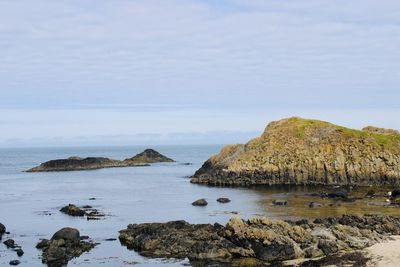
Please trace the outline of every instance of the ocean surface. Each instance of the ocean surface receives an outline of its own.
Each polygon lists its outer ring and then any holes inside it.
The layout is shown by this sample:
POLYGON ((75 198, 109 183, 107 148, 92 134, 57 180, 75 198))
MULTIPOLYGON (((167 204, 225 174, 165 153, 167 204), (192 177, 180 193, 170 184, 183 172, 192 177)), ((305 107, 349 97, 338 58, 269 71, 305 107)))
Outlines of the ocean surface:
MULTIPOLYGON (((344 213, 363 213, 370 212, 399 214, 398 209, 387 209, 362 201, 355 203, 343 203, 318 209, 308 209, 308 203, 313 200, 309 193, 318 191, 318 188, 292 187, 248 188, 223 188, 191 184, 188 177, 194 173, 211 155, 217 153, 223 145, 203 145, 201 146, 151 146, 157 151, 176 160, 176 163, 155 164, 148 167, 115 168, 85 171, 34 173, 26 173, 22 171, 48 160, 78 156, 100 156, 118 159, 125 159, 143 151, 146 147, 108 147, 0 149, 0 222, 4 224, 10 233, 2 238, 12 238, 25 250, 25 255, 19 259, 22 266, 43 266, 40 258, 41 252, 34 247, 40 238, 49 238, 59 229, 65 227, 79 228, 81 235, 87 235, 100 244, 92 250, 71 262, 67 266, 128 266, 136 262, 135 266, 180 266, 188 260, 152 259, 142 257, 135 252, 128 250, 117 241, 104 241, 109 238, 118 238, 118 231, 127 227, 129 223, 162 222, 182 219, 192 223, 226 223, 233 215, 245 218, 257 216, 265 216, 282 219, 340 215, 344 213), (70 203, 81 205, 90 205, 107 215, 103 220, 89 220, 72 217, 60 213, 58 209, 70 203), (279 207, 272 205, 272 200, 276 198, 289 200, 289 207, 279 207), (210 203, 205 207, 195 207, 190 204, 200 198, 205 198, 210 203), (220 197, 227 197, 231 199, 231 203, 221 204, 215 200, 220 197)), ((18 258, 15 252, 0 244, 0 265, 8 266, 9 261, 18 258)))

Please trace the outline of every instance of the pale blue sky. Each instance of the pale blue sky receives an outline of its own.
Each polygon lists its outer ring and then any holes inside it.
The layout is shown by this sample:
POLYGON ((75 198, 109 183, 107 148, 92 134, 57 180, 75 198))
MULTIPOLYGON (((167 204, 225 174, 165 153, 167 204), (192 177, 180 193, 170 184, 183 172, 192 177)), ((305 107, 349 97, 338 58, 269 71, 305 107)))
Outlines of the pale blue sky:
POLYGON ((268 121, 295 115, 326 120, 356 128, 371 124, 400 129, 400 2, 396 0, 272 0, 249 0, 215 1, 173 0, 113 1, 95 0, 35 1, 1 0, 0 8, 0 146, 27 145, 39 145, 169 143, 241 142, 261 132, 268 121))

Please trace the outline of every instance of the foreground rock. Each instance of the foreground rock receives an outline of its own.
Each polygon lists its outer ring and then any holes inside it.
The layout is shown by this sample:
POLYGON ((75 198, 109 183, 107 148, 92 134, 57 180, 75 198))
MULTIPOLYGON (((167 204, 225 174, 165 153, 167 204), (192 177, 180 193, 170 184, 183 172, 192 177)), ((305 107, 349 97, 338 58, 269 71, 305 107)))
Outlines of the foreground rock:
POLYGON ((101 157, 90 157, 84 158, 76 157, 72 157, 65 159, 50 160, 26 171, 27 172, 38 172, 61 171, 68 171, 87 170, 91 170, 104 168, 123 167, 149 166, 150 163, 163 162, 173 162, 173 160, 162 155, 156 151, 150 149, 146 149, 145 151, 131 158, 123 160, 117 160, 101 157))
POLYGON ((328 185, 400 185, 400 134, 396 131, 371 127, 367 127, 360 131, 331 124, 327 122, 297 118, 290 118, 270 123, 261 137, 252 140, 244 145, 231 145, 223 148, 221 152, 207 160, 204 164, 193 176, 191 182, 214 185, 255 185, 292 184, 313 185, 317 184, 328 185))
POLYGON ((78 257, 85 252, 89 251, 96 245, 91 242, 82 241, 80 234, 78 230, 73 228, 63 228, 56 232, 50 240, 43 239, 35 246, 43 251, 42 256, 42 261, 50 266, 59 266, 66 265, 68 261, 76 257, 78 257))
POLYGON ((255 218, 247 221, 237 218, 233 218, 224 226, 217 224, 190 224, 184 221, 179 221, 163 223, 130 224, 126 230, 121 230, 119 238, 122 244, 136 251, 145 256, 156 257, 188 258, 193 261, 228 262, 240 258, 251 258, 267 262, 277 262, 302 258, 311 258, 331 256, 338 253, 359 250, 388 239, 390 235, 400 235, 400 218, 396 217, 375 215, 367 215, 363 216, 344 216, 340 218, 334 218, 318 219, 311 223, 305 220, 297 221, 273 221, 266 218, 255 218))

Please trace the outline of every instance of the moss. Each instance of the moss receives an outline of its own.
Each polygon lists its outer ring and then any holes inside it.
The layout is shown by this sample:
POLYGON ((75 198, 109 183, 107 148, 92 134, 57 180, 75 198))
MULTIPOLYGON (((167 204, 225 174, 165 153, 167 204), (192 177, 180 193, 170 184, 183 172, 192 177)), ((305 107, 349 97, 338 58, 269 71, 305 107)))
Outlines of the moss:
POLYGON ((336 129, 346 138, 364 139, 368 139, 372 138, 377 145, 382 146, 389 148, 395 146, 400 146, 400 134, 394 133, 389 134, 373 133, 368 132, 360 130, 353 129, 329 123, 324 121, 303 119, 298 117, 294 117, 286 120, 288 127, 292 129, 292 134, 294 137, 301 138, 305 136, 307 131, 311 131, 318 128, 323 127, 330 127, 336 129))

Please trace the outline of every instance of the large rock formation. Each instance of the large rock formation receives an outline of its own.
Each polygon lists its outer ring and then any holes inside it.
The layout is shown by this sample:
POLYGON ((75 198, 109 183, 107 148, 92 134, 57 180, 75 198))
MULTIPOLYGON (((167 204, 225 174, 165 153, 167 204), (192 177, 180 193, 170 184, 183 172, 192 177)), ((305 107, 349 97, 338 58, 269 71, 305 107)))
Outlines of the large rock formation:
POLYGON ((400 235, 400 218, 396 217, 376 215, 354 216, 344 216, 340 218, 334 218, 318 219, 311 223, 305 220, 293 222, 293 221, 270 220, 266 218, 254 218, 246 221, 238 218, 232 218, 225 226, 218 224, 190 224, 184 221, 177 221, 165 223, 130 224, 126 230, 121 230, 119 238, 122 244, 146 256, 161 258, 167 257, 178 258, 188 258, 193 261, 215 261, 222 262, 233 261, 238 258, 251 258, 267 262, 273 262, 304 258, 314 258, 324 256, 335 255, 339 252, 359 250, 388 239, 390 235, 400 235))
POLYGON ((311 185, 315 184, 330 185, 400 185, 400 135, 397 131, 378 128, 370 126, 365 128, 361 131, 347 128, 316 120, 308 120, 294 117, 270 123, 265 130, 261 137, 256 138, 244 145, 231 145, 223 148, 221 152, 207 160, 204 164, 193 176, 191 182, 215 185, 253 185, 294 184, 311 185))
POLYGON ((143 152, 131 158, 123 160, 117 160, 101 157, 87 157, 89 158, 71 157, 66 159, 62 159, 52 160, 45 162, 36 167, 30 169, 25 172, 38 172, 61 171, 91 170, 96 169, 118 167, 128 167, 147 166, 151 163, 162 162, 173 162, 173 160, 164 156, 157 152, 151 149, 148 149, 143 152))

